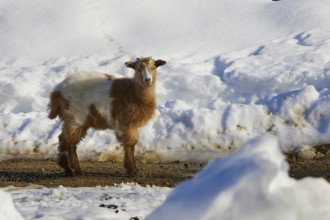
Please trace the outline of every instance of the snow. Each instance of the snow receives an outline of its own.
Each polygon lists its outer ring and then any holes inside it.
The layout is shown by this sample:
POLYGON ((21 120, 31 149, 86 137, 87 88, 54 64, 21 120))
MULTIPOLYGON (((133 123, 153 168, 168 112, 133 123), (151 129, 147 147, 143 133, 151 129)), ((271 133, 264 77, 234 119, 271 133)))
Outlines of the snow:
MULTIPOLYGON (((120 184, 114 187, 88 187, 68 188, 61 186, 54 188, 48 188, 40 186, 33 186, 25 188, 6 188, 0 192, 7 196, 2 198, 11 205, 12 201, 10 198, 10 194, 19 212, 23 215, 25 219, 129 219, 133 217, 145 218, 153 209, 161 204, 171 189, 171 188, 150 186, 144 187, 138 185, 134 183, 127 183, 125 184, 120 184)), ((10 209, 16 211, 15 209, 10 209)))
POLYGON ((315 219, 328 219, 330 215, 330 210, 329 206, 330 198, 330 186, 324 179, 318 179, 306 178, 300 181, 296 181, 288 176, 288 165, 279 149, 276 138, 272 136, 266 136, 251 140, 233 155, 212 160, 205 168, 192 179, 185 182, 177 186, 169 195, 164 203, 146 219, 222 219, 226 220, 233 219, 252 219, 256 220, 271 219, 288 219, 292 220, 315 219))
POLYGON ((22 220, 24 219, 21 214, 17 211, 12 200, 12 196, 8 193, 0 189, 0 198, 2 202, 0 207, 1 219, 4 220, 9 220, 13 219, 22 220))
MULTIPOLYGON (((317 189, 322 189, 324 195, 329 192, 328 185, 320 180, 310 179, 295 181, 286 176, 287 170, 279 165, 285 164, 276 146, 286 152, 308 151, 309 147, 330 142, 330 89, 330 22, 329 18, 330 6, 327 0, 309 1, 282 0, 277 2, 265 0, 209 0, 201 4, 198 0, 166 1, 108 1, 74 0, 69 2, 62 0, 17 1, 1 0, 0 8, 0 160, 14 157, 31 158, 56 158, 57 138, 62 127, 58 120, 48 120, 47 107, 50 93, 56 85, 75 72, 99 72, 113 74, 117 77, 132 77, 132 71, 124 66, 125 62, 144 55, 166 60, 167 64, 159 68, 157 82, 157 108, 154 118, 141 130, 136 155, 141 161, 154 162, 188 161, 205 162, 215 158, 202 173, 196 177, 198 184, 220 183, 207 191, 200 191, 210 205, 196 208, 197 215, 209 217, 222 215, 224 209, 212 208, 221 204, 239 204, 228 208, 227 217, 235 217, 239 210, 252 218, 258 208, 266 207, 259 217, 275 218, 282 213, 284 218, 294 219, 297 215, 322 219, 321 211, 330 212, 326 208, 312 211, 308 208, 318 204, 329 204, 327 196, 321 198, 317 189), (251 207, 244 209, 244 188, 242 184, 250 185, 251 207), (243 158, 248 166, 237 173, 237 157, 243 158), (255 137, 273 135, 277 140, 268 139, 260 145, 255 137), (254 147, 245 147, 256 153, 250 155, 241 146, 245 143, 254 147), (198 177, 204 172, 209 173, 208 183, 198 177), (221 183, 223 173, 233 181, 221 183), (313 205, 300 198, 313 198, 313 205), (273 210, 287 210, 278 214, 273 210), (267 154, 267 159, 257 152, 267 154), (255 181, 254 176, 264 181, 255 181), (229 167, 218 168, 224 164, 229 167)), ((31 219, 45 216, 49 213, 60 215, 58 209, 45 208, 39 213, 31 205, 48 198, 51 202, 54 191, 64 192, 63 201, 71 196, 80 203, 71 211, 65 208, 64 215, 68 218, 91 218, 92 214, 103 218, 104 213, 114 211, 95 207, 80 214, 76 212, 83 197, 76 196, 75 191, 94 192, 97 202, 102 197, 97 188, 72 189, 60 187, 56 189, 17 189, 9 190, 19 211, 23 216, 31 219), (24 203, 18 198, 26 192, 36 201, 24 203)), ((112 132, 91 130, 77 148, 80 159, 117 160, 122 157, 122 152, 112 132)), ((103 189, 111 191, 129 187, 139 198, 163 190, 152 187, 147 193, 142 186, 125 185, 103 189)), ((146 216, 165 199, 168 191, 164 190, 158 202, 144 201, 141 216, 146 216)), ((173 193, 173 200, 182 206, 189 202, 185 196, 180 200, 175 199, 176 193, 180 194, 183 188, 196 184, 195 179, 180 186, 173 193)), ((11 208, 11 198, 0 190, 1 196, 11 208)), ((134 210, 116 216, 127 216, 138 212, 134 210)), ((128 192, 119 197, 131 201, 128 192)), ((171 208, 168 199, 163 210, 171 208)), ((197 197, 188 199, 193 203, 197 197)))

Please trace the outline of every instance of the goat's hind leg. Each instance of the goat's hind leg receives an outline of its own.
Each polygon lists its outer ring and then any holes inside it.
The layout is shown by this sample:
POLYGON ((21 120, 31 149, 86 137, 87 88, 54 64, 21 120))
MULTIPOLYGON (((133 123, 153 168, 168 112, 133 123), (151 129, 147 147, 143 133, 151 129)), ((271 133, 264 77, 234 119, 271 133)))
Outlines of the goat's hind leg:
POLYGON ((59 137, 60 142, 59 151, 59 164, 64 170, 66 175, 73 176, 74 174, 79 175, 83 175, 84 173, 80 166, 78 158, 76 151, 77 147, 77 145, 80 141, 86 134, 86 129, 80 128, 72 128, 64 126, 65 128, 63 132, 59 137))
POLYGON ((58 138, 59 138, 58 156, 58 165, 64 169, 65 175, 69 176, 73 176, 73 170, 70 164, 68 147, 69 147, 67 142, 63 133, 61 133, 58 138))
POLYGON ((69 137, 68 145, 68 156, 70 163, 70 164, 73 169, 75 174, 78 175, 83 175, 84 173, 80 166, 79 160, 76 152, 77 146, 83 137, 86 135, 87 131, 85 128, 81 127, 79 128, 70 128, 68 132, 69 137))

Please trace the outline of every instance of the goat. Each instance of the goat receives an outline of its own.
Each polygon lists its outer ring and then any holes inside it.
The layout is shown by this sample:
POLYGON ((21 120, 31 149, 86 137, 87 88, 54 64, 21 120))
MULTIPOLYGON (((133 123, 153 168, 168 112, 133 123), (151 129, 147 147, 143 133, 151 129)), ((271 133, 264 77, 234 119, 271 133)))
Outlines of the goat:
POLYGON ((162 60, 155 60, 150 57, 137 58, 135 62, 131 61, 125 63, 126 67, 134 69, 135 73, 133 78, 116 78, 111 75, 92 72, 82 72, 74 74, 68 77, 62 82, 56 86, 50 96, 50 102, 48 105, 49 113, 48 118, 53 119, 58 116, 62 123, 62 131, 59 136, 58 159, 59 166, 63 168, 66 175, 83 175, 84 173, 80 166, 76 151, 78 143, 83 139, 89 128, 102 129, 113 129, 117 139, 124 148, 124 163, 128 176, 132 177, 137 175, 138 173, 134 156, 134 149, 138 139, 138 128, 144 126, 153 115, 156 107, 155 94, 156 74, 156 68, 167 63, 162 60))

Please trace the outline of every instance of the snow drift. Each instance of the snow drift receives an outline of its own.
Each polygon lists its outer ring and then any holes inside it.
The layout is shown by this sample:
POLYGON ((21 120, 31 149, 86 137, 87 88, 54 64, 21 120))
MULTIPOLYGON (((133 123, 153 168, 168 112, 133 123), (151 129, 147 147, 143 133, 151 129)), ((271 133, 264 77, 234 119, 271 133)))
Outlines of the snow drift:
POLYGON ((283 219, 297 220, 312 219, 328 219, 330 215, 330 209, 328 205, 330 201, 330 185, 323 179, 318 179, 308 178, 298 181, 293 179, 288 176, 288 165, 280 151, 275 138, 270 136, 263 137, 254 139, 245 144, 239 151, 230 156, 213 160, 199 173, 192 179, 181 184, 174 189, 163 204, 146 219, 221 219, 225 220, 234 219, 240 220, 241 219, 257 220, 270 219, 274 220, 283 219))

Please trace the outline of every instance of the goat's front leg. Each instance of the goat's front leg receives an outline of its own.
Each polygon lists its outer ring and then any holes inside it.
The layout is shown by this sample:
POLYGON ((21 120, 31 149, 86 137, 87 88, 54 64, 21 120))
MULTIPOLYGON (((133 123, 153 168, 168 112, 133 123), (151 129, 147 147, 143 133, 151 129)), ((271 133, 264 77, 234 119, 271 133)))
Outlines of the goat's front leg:
POLYGON ((73 176, 73 170, 70 164, 69 157, 69 153, 68 149, 69 147, 67 142, 65 138, 63 133, 61 133, 58 138, 59 138, 58 157, 58 162, 59 166, 63 168, 66 176, 73 176))
POLYGON ((138 175, 138 169, 137 169, 135 160, 134 155, 134 151, 135 145, 130 145, 132 146, 124 146, 125 155, 124 158, 124 167, 126 168, 127 174, 129 177, 133 177, 138 175))
POLYGON ((129 177, 133 177, 138 175, 138 169, 137 169, 135 160, 134 156, 134 152, 135 146, 138 140, 138 130, 134 128, 125 128, 127 129, 123 129, 120 131, 115 133, 119 142, 121 142, 124 148, 124 153, 125 151, 124 158, 124 166, 126 169, 127 173, 129 177))

